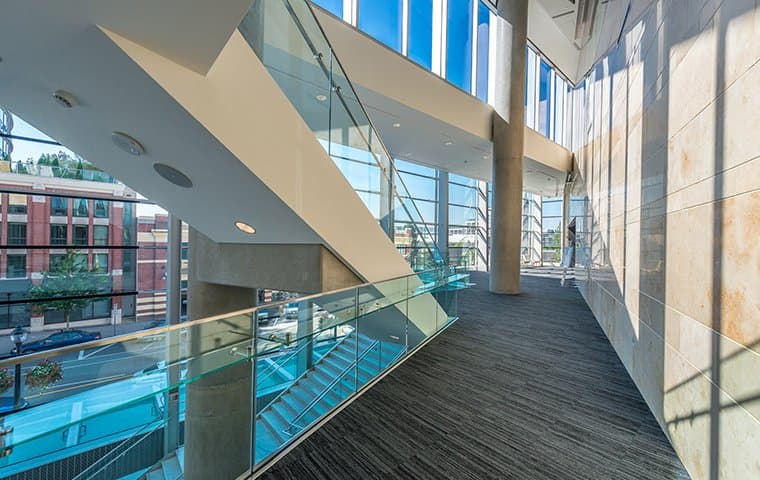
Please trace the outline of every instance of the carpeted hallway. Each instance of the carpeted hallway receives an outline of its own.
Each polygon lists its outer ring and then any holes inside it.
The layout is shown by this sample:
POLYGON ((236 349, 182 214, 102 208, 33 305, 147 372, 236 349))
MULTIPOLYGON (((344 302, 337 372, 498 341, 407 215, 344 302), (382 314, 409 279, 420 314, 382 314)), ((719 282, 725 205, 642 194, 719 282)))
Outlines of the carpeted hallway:
POLYGON ((609 479, 614 480, 689 479, 687 474, 576 288, 560 288, 558 279, 523 276, 523 293, 515 297, 488 294, 486 274, 474 273, 471 280, 479 285, 459 294, 460 320, 321 428, 261 477, 267 479, 368 479, 391 478, 416 479, 609 479))

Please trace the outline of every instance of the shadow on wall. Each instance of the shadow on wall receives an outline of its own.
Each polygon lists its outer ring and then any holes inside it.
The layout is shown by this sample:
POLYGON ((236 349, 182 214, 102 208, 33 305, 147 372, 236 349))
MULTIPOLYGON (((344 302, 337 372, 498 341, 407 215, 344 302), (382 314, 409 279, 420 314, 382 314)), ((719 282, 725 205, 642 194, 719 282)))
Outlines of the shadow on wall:
POLYGON ((663 0, 652 4, 639 18, 630 20, 618 45, 598 62, 584 88, 575 90, 583 99, 585 138, 576 139, 577 178, 573 190, 575 200, 588 196, 587 211, 570 213, 591 226, 578 236, 580 254, 577 275, 582 293, 693 479, 760 479, 760 301, 760 255, 753 243, 759 232, 760 147, 748 137, 733 139, 737 134, 754 132, 743 124, 758 126, 753 90, 760 78, 760 12, 754 1, 727 0, 723 2, 663 0))

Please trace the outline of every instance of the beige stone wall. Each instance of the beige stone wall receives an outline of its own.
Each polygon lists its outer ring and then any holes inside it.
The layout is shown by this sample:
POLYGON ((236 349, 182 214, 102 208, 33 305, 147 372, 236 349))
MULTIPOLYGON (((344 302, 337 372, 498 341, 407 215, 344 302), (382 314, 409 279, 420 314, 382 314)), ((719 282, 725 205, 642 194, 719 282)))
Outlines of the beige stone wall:
POLYGON ((760 479, 760 6, 756 0, 662 0, 649 4, 637 18, 630 18, 618 45, 600 59, 575 97, 576 161, 580 176, 575 186, 575 195, 588 195, 591 232, 578 238, 589 248, 586 264, 579 271, 581 290, 629 372, 694 479, 760 479))

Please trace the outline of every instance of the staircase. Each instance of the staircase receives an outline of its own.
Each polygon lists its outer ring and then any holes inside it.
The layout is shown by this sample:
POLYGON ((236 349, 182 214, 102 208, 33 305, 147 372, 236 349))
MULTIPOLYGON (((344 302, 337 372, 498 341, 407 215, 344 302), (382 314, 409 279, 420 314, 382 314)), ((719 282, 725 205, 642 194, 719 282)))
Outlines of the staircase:
POLYGON ((364 335, 352 333, 348 335, 261 411, 256 417, 256 462, 263 460, 287 443, 302 430, 343 401, 346 398, 366 384, 394 362, 404 352, 404 345, 376 340, 364 335))

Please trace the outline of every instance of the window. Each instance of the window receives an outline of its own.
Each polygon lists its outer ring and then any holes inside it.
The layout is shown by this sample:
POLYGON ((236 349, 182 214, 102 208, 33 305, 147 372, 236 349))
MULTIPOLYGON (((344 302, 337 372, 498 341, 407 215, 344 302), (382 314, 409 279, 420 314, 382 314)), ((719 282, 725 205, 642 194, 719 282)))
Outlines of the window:
POLYGON ((50 224, 50 245, 67 245, 67 225, 55 224, 50 224))
POLYGON ((472 52, 473 30, 472 26, 473 0, 452 0, 448 2, 447 27, 446 79, 466 92, 471 92, 472 70, 472 52))
POLYGON ((362 30, 374 38, 395 50, 400 51, 402 38, 402 0, 359 0, 358 9, 358 28, 362 30))
POLYGON ((108 218, 109 214, 108 209, 108 200, 94 200, 94 216, 98 218, 108 218))
POLYGON ((109 227, 105 225, 94 225, 93 228, 93 245, 108 245, 108 241, 109 233, 108 231, 109 227))
POLYGON ((482 100, 487 102, 488 92, 488 74, 489 66, 488 62, 489 56, 490 10, 484 4, 480 3, 478 4, 477 45, 476 68, 476 96, 482 100))
POLYGON ((549 132, 550 100, 550 88, 551 84, 550 79, 551 68, 542 59, 540 63, 539 76, 538 117, 537 130, 543 135, 548 136, 549 132))
POLYGON ((79 217, 88 217, 88 199, 74 199, 73 206, 73 215, 79 217))
POLYGON ((319 6, 339 17, 343 17, 343 0, 313 0, 314 3, 319 6))
POLYGON ((433 25, 433 0, 409 0, 408 51, 408 58, 430 70, 432 69, 433 25))
POLYGON ((50 216, 68 216, 68 199, 63 197, 51 197, 51 209, 50 216))
POLYGON ((7 267, 6 278, 22 278, 26 277, 26 255, 20 254, 7 254, 7 267))
POLYGON ((93 271, 101 273, 105 273, 108 272, 108 253, 99 253, 93 255, 93 271))
POLYGON ((7 228, 7 245, 26 245, 26 235, 27 225, 24 223, 8 223, 7 228))
POLYGON ((84 246, 88 245, 88 225, 73 225, 73 245, 80 245, 84 246))
POLYGON ((8 214, 27 214, 27 195, 23 194, 9 194, 8 214))

